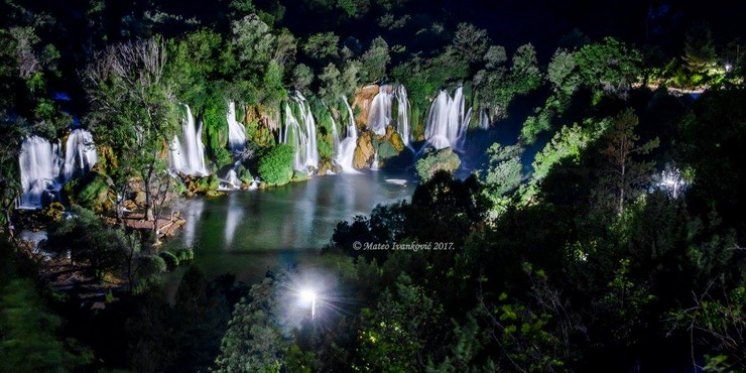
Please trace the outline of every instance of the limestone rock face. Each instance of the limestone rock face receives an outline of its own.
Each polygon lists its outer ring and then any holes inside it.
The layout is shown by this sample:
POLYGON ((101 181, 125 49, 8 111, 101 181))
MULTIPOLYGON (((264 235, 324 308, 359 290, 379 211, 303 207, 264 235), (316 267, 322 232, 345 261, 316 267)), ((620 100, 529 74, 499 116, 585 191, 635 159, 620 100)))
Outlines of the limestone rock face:
POLYGON ((392 126, 388 126, 386 130, 385 141, 391 144, 391 145, 398 153, 404 150, 405 146, 402 139, 400 135, 392 126))
POLYGON ((357 111, 355 121, 358 128, 365 128, 368 120, 369 112, 373 98, 380 92, 380 86, 374 84, 365 86, 356 90, 354 97, 352 106, 353 112, 357 111))
POLYGON ((372 163, 374 158, 375 152, 375 148, 373 144, 373 140, 371 132, 365 131, 358 137, 353 159, 353 167, 357 169, 361 169, 369 167, 372 163))

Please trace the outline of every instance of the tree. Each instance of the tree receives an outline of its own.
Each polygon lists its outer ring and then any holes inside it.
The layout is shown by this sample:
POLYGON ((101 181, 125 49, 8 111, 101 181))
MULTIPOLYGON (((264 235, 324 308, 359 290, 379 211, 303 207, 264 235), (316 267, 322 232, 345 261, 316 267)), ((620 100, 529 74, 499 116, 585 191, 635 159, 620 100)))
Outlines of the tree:
POLYGON ((271 34, 270 27, 255 14, 250 14, 237 21, 232 22, 232 28, 233 38, 232 42, 236 49, 238 59, 247 68, 252 72, 259 72, 269 61, 275 51, 275 36, 271 34))
POLYGON ((540 86, 542 76, 538 68, 538 64, 534 47, 529 43, 518 48, 512 59, 512 64, 509 69, 504 63, 507 59, 504 48, 500 46, 491 46, 484 57, 486 63, 484 68, 480 70, 474 75, 473 80, 477 100, 481 108, 487 109, 492 120, 504 117, 507 113, 507 108, 515 96, 526 94, 540 86))
POLYGON ((538 67, 538 62, 535 49, 531 43, 519 47, 513 56, 511 69, 512 91, 516 94, 525 94, 539 87, 542 79, 542 75, 538 67))
POLYGON ((311 69, 307 65, 303 64, 297 64, 293 70, 291 80, 291 85, 294 90, 302 92, 306 91, 313 81, 314 75, 311 69))
POLYGON ((236 305, 227 330, 221 342, 220 355, 216 358, 215 363, 218 372, 250 371, 255 372, 280 372, 283 365, 283 353, 288 349, 288 344, 280 330, 278 318, 278 300, 276 279, 266 278, 262 282, 251 287, 248 299, 243 299, 236 305))
POLYGON ((394 289, 385 291, 380 297, 375 308, 362 310, 358 337, 360 344, 356 352, 360 361, 353 364, 355 370, 370 369, 376 371, 416 371, 424 369, 424 364, 443 347, 437 344, 438 330, 443 327, 442 306, 435 301, 422 286, 415 285, 406 274, 402 274, 395 283, 394 289))
POLYGON ((612 201, 617 214, 621 215, 624 211, 624 207, 627 201, 634 200, 644 191, 651 176, 655 162, 639 160, 639 157, 648 154, 660 144, 657 138, 638 145, 639 136, 634 132, 639 122, 632 109, 628 109, 613 119, 609 129, 604 135, 605 147, 602 151, 602 155, 607 159, 607 166, 602 172, 599 198, 602 205, 606 205, 608 201, 612 201))
POLYGON ((636 82, 641 73, 642 56, 639 51, 611 37, 607 37, 600 43, 596 43, 583 46, 574 54, 577 65, 581 83, 594 90, 612 94, 625 95, 632 83, 636 82))
POLYGON ((489 160, 485 168, 481 173, 482 182, 485 184, 484 192, 489 200, 493 203, 492 212, 494 217, 500 213, 507 205, 511 194, 518 189, 523 179, 521 158, 523 151, 521 145, 503 146, 498 143, 495 143, 487 149, 489 160))
POLYGON ((691 72, 697 74, 707 75, 716 64, 717 60, 717 54, 714 46, 710 29, 704 24, 697 24, 687 32, 685 39, 683 60, 687 69, 691 72))
POLYGON ((386 69, 391 59, 389 55, 389 46, 383 38, 377 37, 372 41, 368 50, 362 55, 360 60, 361 70, 361 80, 367 83, 377 82, 384 78, 386 74, 386 69))
POLYGON ((576 70, 577 65, 573 53, 562 49, 558 49, 553 56, 548 66, 547 74, 555 92, 565 95, 571 95, 577 88, 580 82, 576 70))
MULTIPOLYGON (((170 184, 170 178, 166 173, 166 161, 162 154, 177 132, 177 122, 173 96, 164 79, 164 70, 167 57, 163 41, 155 38, 113 45, 100 54, 86 69, 85 78, 92 110, 87 117, 99 145, 110 148, 118 161, 117 166, 108 170, 120 196, 127 196, 131 178, 137 177, 142 184, 146 199, 146 218, 153 221, 153 234, 158 229, 154 211, 161 203, 170 184)), ((118 201, 117 212, 121 212, 121 201, 118 201)))
POLYGON ((490 41, 486 30, 477 28, 473 25, 468 23, 461 23, 457 25, 457 29, 453 41, 453 47, 470 63, 479 62, 485 55, 490 41))
POLYGON ((132 242, 126 238, 124 232, 107 226, 91 211, 80 208, 76 208, 74 218, 64 219, 59 223, 51 226, 45 246, 51 251, 63 255, 69 251, 71 261, 85 265, 88 271, 100 281, 107 272, 123 270, 127 268, 133 249, 132 242))
POLYGON ((337 57, 338 53, 337 47, 339 43, 339 37, 330 31, 325 33, 319 33, 310 36, 302 48, 304 53, 311 58, 321 63, 328 62, 333 58, 337 57))

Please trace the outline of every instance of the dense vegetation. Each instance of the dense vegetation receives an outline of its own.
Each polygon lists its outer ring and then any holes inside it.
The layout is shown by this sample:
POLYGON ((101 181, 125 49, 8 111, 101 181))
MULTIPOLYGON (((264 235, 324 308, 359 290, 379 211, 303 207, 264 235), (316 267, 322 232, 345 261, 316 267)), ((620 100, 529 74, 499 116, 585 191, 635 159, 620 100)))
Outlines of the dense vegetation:
POLYGON ((623 32, 573 31, 536 45, 519 40, 503 40, 476 15, 448 2, 365 0, 326 1, 232 0, 213 3, 78 1, 68 4, 14 0, 2 4, 0 88, 0 198, 3 208, 0 242, 0 370, 273 371, 514 371, 677 370, 746 371, 746 234, 743 143, 746 139, 746 91, 740 43, 723 25, 719 37, 685 5, 686 31, 667 24, 681 18, 665 3, 643 10, 649 36, 638 38, 623 32), (430 103, 440 89, 464 88, 475 128, 481 112, 498 126, 516 118, 515 104, 530 106, 514 141, 492 144, 480 169, 461 181, 451 176, 461 162, 451 149, 425 153, 414 166, 421 181, 410 202, 377 207, 370 215, 339 223, 323 254, 334 258, 325 267, 317 317, 287 315, 288 293, 303 272, 270 272, 262 283, 246 285, 227 275, 208 279, 195 267, 187 267, 176 292, 166 300, 159 274, 189 262, 199 251, 159 252, 157 222, 144 231, 124 224, 124 211, 137 210, 145 221, 154 221, 173 195, 218 190, 218 178, 172 177, 166 155, 188 106, 204 126, 203 137, 212 171, 222 170, 239 160, 241 181, 249 185, 252 173, 271 186, 293 180, 294 148, 275 140, 284 109, 297 92, 306 97, 317 123, 320 157, 331 163, 333 119, 347 114, 339 99, 353 97, 362 86, 387 82, 401 83, 408 89, 413 138, 423 140, 430 103), (30 134, 52 139, 66 135, 72 122, 92 131, 101 157, 95 170, 63 187, 64 198, 31 217, 13 209, 20 192, 18 160, 21 142, 30 134), (52 289, 44 279, 45 262, 14 234, 30 220, 48 227, 49 237, 41 247, 84 276, 88 283, 76 289, 52 289), (226 110, 228 101, 237 102, 236 118, 246 126, 248 142, 242 154, 231 153, 227 146, 226 110), (89 287, 104 294, 105 301, 81 308, 89 287), (368 250, 372 245, 400 250, 368 250), (677 37, 679 45, 662 41, 677 37))

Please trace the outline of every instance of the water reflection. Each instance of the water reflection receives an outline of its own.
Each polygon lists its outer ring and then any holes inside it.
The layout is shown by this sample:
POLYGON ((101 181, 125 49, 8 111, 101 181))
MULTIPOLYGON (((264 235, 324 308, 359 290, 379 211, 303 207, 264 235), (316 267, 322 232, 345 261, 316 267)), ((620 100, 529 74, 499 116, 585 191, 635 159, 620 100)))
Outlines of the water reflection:
POLYGON ((239 193, 231 193, 228 198, 228 202, 227 213, 225 223, 225 247, 228 248, 232 245, 235 232, 244 214, 243 207, 238 200, 239 193))
POLYGON ((195 247, 195 263, 211 274, 246 272, 261 276, 273 266, 299 261, 301 257, 314 254, 328 242, 338 221, 347 220, 359 214, 368 214, 376 205, 396 202, 410 197, 414 187, 411 181, 404 186, 385 183, 384 178, 397 177, 380 173, 350 174, 320 177, 307 181, 269 190, 246 192, 233 192, 226 196, 210 199, 196 199, 187 201, 179 207, 187 221, 184 231, 175 239, 166 244, 172 247, 195 247))

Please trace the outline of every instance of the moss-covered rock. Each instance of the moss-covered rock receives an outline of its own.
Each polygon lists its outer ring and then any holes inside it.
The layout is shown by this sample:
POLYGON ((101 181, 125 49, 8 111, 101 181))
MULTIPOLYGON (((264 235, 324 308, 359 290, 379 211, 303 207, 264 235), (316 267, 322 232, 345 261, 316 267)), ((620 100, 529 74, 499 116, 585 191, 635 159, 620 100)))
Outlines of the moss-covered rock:
POLYGON ((211 197, 222 194, 219 190, 220 182, 219 178, 213 174, 206 177, 194 177, 186 176, 182 179, 184 182, 186 188, 185 195, 189 197, 196 195, 203 195, 211 197))
POLYGON ((445 148, 438 151, 428 150, 422 158, 417 161, 415 166, 418 175, 421 180, 426 181, 430 179, 438 171, 443 170, 453 174, 460 166, 461 162, 457 154, 453 152, 451 148, 445 148))
POLYGON ((91 171, 79 178, 76 178, 66 183, 62 190, 64 199, 71 205, 78 205, 99 213, 112 208, 114 199, 112 188, 113 184, 109 177, 103 174, 91 171))

